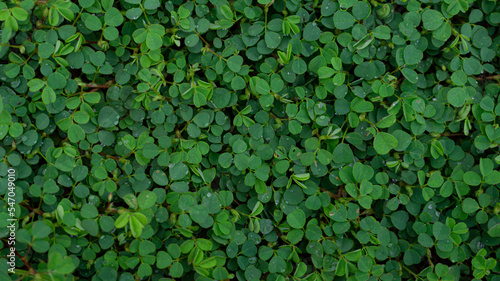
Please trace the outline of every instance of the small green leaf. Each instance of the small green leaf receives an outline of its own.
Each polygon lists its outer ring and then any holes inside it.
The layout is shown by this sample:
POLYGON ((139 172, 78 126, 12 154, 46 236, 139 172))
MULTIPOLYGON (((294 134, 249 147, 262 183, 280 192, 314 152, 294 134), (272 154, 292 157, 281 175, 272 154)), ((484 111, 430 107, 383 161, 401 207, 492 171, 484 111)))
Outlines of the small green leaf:
POLYGON ((100 126, 104 128, 110 128, 114 126, 118 125, 118 123, 120 118, 119 114, 111 107, 107 106, 103 108, 102 108, 100 112, 99 113, 98 122, 99 126, 100 126))
POLYGON ((221 11, 225 18, 229 20, 232 20, 234 16, 233 17, 233 12, 232 12, 230 7, 226 5, 222 5, 221 7, 221 11))
POLYGON ((348 29, 348 28, 352 27, 355 22, 355 18, 348 12, 343 10, 339 10, 334 14, 333 19, 336 28, 342 30, 348 29))
POLYGON ((296 209, 288 215, 287 214, 287 219, 286 219, 288 223, 291 227, 299 229, 304 227, 306 218, 304 212, 300 209, 296 209))
POLYGON ((394 149, 398 146, 398 142, 396 138, 393 136, 387 133, 383 132, 379 132, 375 137, 374 142, 374 147, 377 152, 378 153, 382 155, 386 154, 390 152, 390 150, 394 149))

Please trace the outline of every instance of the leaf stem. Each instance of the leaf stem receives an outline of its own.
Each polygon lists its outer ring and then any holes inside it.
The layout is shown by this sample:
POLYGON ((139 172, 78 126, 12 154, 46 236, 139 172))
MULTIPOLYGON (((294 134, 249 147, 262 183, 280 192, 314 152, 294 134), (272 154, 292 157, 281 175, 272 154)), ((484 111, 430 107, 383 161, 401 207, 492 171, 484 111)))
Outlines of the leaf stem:
POLYGON ((208 51, 209 51, 221 59, 223 59, 223 57, 215 52, 210 48, 210 45, 196 30, 194 31, 198 36, 204 43, 208 51))
POLYGON ((28 269, 30 274, 35 275, 39 273, 35 270, 35 269, 30 266, 26 258, 26 257, 21 256, 17 250, 15 250, 15 253, 28 269))
POLYGON ((339 196, 335 194, 330 191, 329 191, 322 187, 320 187, 321 190, 326 193, 331 197, 337 200, 339 199, 339 196))
POLYGON ((419 275, 415 273, 405 266, 401 264, 402 268, 409 272, 411 274, 416 278, 418 279, 416 280, 422 280, 422 279, 419 275))
POLYGON ((490 80, 499 80, 500 78, 500 73, 499 75, 495 75, 486 77, 475 77, 474 76, 475 80, 479 81, 490 80))
POLYGON ((21 46, 12 45, 8 44, 0 43, 1 46, 4 46, 14 48, 20 48, 21 46))
POLYGON ((115 80, 113 79, 109 81, 104 84, 100 85, 98 85, 94 83, 89 83, 85 85, 84 86, 84 87, 91 88, 109 88, 113 85, 111 85, 115 80))

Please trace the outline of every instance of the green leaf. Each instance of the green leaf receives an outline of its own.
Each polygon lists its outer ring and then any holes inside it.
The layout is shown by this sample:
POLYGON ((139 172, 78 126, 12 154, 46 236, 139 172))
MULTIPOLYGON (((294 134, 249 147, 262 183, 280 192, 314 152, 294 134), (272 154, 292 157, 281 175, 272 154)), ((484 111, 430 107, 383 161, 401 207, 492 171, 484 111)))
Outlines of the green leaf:
POLYGON ((227 64, 231 71, 235 72, 239 72, 243 63, 243 59, 241 56, 237 55, 233 56, 232 56, 227 60, 227 64))
POLYGON ((56 26, 58 24, 59 20, 59 13, 55 7, 51 7, 49 10, 48 19, 49 17, 49 24, 53 26, 56 26))
POLYGON ((169 169, 169 174, 172 181, 180 180, 187 176, 188 176, 189 172, 188 168, 185 164, 180 162, 180 163, 175 164, 174 166, 169 169))
POLYGON ((172 258, 167 252, 163 251, 158 251, 156 257, 156 264, 159 269, 163 269, 166 268, 172 264, 172 258))
POLYGON ((304 28, 303 35, 303 39, 307 41, 315 41, 319 39, 321 34, 321 31, 319 27, 314 23, 308 23, 304 28))
POLYGON ((110 128, 114 126, 119 125, 118 124, 120 117, 118 113, 111 107, 110 106, 106 106, 101 109, 99 113, 98 122, 99 126, 103 127, 104 128, 110 128))
POLYGON ((467 94, 464 89, 464 88, 459 87, 455 87, 450 90, 447 95, 447 99, 450 104, 455 107, 460 107, 464 105, 467 98, 467 94))
POLYGON ((138 237, 142 234, 142 229, 143 231, 144 226, 139 220, 136 216, 135 214, 130 216, 130 229, 133 236, 137 238, 138 237))
POLYGON ((269 272, 272 273, 284 273, 286 269, 286 263, 284 259, 282 257, 278 256, 275 256, 270 260, 269 265, 269 272))
POLYGON ((139 206, 142 209, 148 209, 155 205, 156 204, 157 198, 156 193, 149 191, 144 191, 140 193, 137 199, 139 206))
POLYGON ((67 79, 61 74, 57 72, 53 72, 48 78, 47 81, 47 85, 51 88, 55 90, 64 88, 65 87, 67 83, 67 79))
POLYGON ((39 274, 38 279, 71 279, 122 280, 168 279, 177 280, 372 280, 409 279, 436 280, 467 279, 496 280, 500 224, 497 216, 500 155, 498 57, 500 13, 496 1, 363 1, 355 0, 293 1, 206 1, 114 0, 0 1, 0 81, 0 154, 1 194, 6 196, 0 218, 6 239, 14 223, 16 245, 12 245, 39 274))
POLYGON ((102 29, 102 24, 100 20, 97 16, 93 15, 89 15, 85 20, 85 25, 89 30, 94 31, 98 31, 102 29))
POLYGON ((444 20, 443 16, 439 11, 430 9, 426 9, 422 14, 422 20, 424 28, 428 30, 435 30, 439 28, 442 24, 444 20))
POLYGON ((143 149, 143 156, 148 159, 152 159, 156 157, 159 153, 160 152, 159 147, 152 143, 145 143, 143 149))
POLYGON ((210 118, 208 113, 205 111, 198 113, 193 119, 193 121, 197 126, 201 128, 205 128, 209 126, 210 122, 210 118))
POLYGON ((152 50, 160 49, 163 43, 162 39, 158 34, 154 33, 148 33, 146 37, 146 45, 152 50))
POLYGON ((80 212, 84 218, 93 218, 97 217, 99 213, 98 212, 97 208, 94 205, 86 204, 84 205, 83 205, 80 212))
POLYGON ((390 39, 391 35, 391 30, 388 26, 382 25, 375 27, 372 33, 375 38, 380 39, 386 40, 390 39))
POLYGON ((476 173, 472 171, 468 171, 463 175, 463 179, 465 183, 472 186, 476 186, 480 185, 481 181, 481 176, 476 173))
POLYGON ((145 9, 152 10, 157 9, 161 5, 159 0, 145 0, 143 5, 145 9))
POLYGON ((14 64, 12 63, 7 65, 6 65, 4 69, 5 73, 6 76, 10 78, 14 78, 15 77, 19 74, 20 70, 20 66, 18 64, 14 64))
POLYGON ((378 153, 382 155, 386 154, 390 152, 390 150, 394 149, 398 146, 398 142, 396 138, 393 136, 387 133, 383 132, 380 132, 376 134, 374 141, 374 147, 377 152, 378 153))
POLYGON ((226 5, 222 5, 221 7, 221 11, 225 18, 229 20, 232 20, 234 16, 233 17, 233 12, 232 12, 230 7, 226 5))
POLYGON ((429 248, 433 247, 434 243, 434 241, 428 234, 424 233, 423 233, 419 235, 418 240, 419 244, 427 248, 429 248))
POLYGON ((404 230, 409 219, 409 214, 405 211, 396 211, 398 212, 394 212, 391 216, 391 221, 396 228, 400 230, 404 230))
POLYGON ((320 79, 328 78, 334 75, 335 71, 331 68, 327 67, 321 67, 318 71, 318 75, 320 79))
POLYGON ((474 213, 475 212, 479 209, 479 205, 476 200, 475 200, 471 198, 465 198, 463 202, 462 203, 462 209, 465 213, 470 214, 474 213))
POLYGON ((418 82, 418 76, 416 72, 412 69, 407 68, 403 68, 401 71, 404 76, 410 83, 415 84, 418 82))
POLYGON ((119 10, 113 7, 109 9, 108 9, 105 14, 105 17, 104 17, 106 25, 116 27, 116 26, 120 26, 123 22, 124 19, 122 15, 119 10))
POLYGON ((245 152, 247 148, 247 144, 242 140, 237 140, 233 145, 233 149, 234 153, 241 153, 245 152))
POLYGON ((359 259, 357 263, 358 268, 363 272, 368 272, 372 269, 373 263, 373 262, 372 258, 368 257, 369 256, 364 256, 359 259))
POLYGON ((277 33, 272 31, 268 31, 265 35, 265 42, 267 47, 271 49, 274 49, 278 47, 278 46, 281 42, 281 36, 277 33))
POLYGON ((454 72, 451 77, 453 83, 457 86, 464 86, 467 82, 467 76, 464 71, 460 70, 455 72, 454 72))
POLYGON ((144 240, 140 242, 139 249, 139 253, 141 256, 145 256, 156 252, 156 247, 154 243, 148 240, 144 240))
POLYGON ((45 87, 42 92, 42 100, 44 104, 50 104, 55 102, 57 97, 56 94, 53 89, 49 87, 45 87))
POLYGON ((334 24, 337 29, 344 30, 349 28, 352 27, 355 22, 355 18, 348 12, 343 10, 339 10, 334 14, 333 18, 334 24))
POLYGON ((432 230, 434 237, 439 240, 443 240, 447 238, 448 238, 451 233, 451 231, 450 227, 440 222, 435 222, 433 225, 432 230))
POLYGON ((48 225, 41 221, 35 221, 32 226, 33 236, 33 238, 40 239, 47 237, 51 232, 51 228, 48 225))
POLYGON ((186 45, 186 46, 191 47, 195 47, 197 45, 200 40, 198 35, 196 34, 192 34, 188 36, 187 36, 184 41, 186 45))
POLYGON ((27 11, 19 7, 15 7, 11 9, 11 11, 12 15, 19 21, 25 21, 28 17, 29 15, 27 11))
POLYGON ((91 62, 96 66, 102 66, 104 64, 106 57, 104 53, 102 52, 96 52, 92 54, 91 53, 90 58, 91 62))
POLYGON ((116 228, 122 228, 126 226, 129 221, 130 217, 130 213, 126 212, 124 213, 122 213, 117 219, 114 224, 116 228))
POLYGON ((295 210, 289 214, 288 214, 286 219, 289 225, 294 228, 299 229, 304 227, 306 218, 304 213, 301 209, 297 209, 295 210))
POLYGON ((170 274, 173 278, 180 278, 183 274, 183 269, 182 265, 178 262, 174 262, 171 266, 169 270, 170 274))
POLYGON ((207 99, 206 99, 205 95, 199 92, 195 92, 193 97, 193 101, 196 107, 201 107, 207 103, 207 99))
POLYGON ((75 162, 74 158, 71 157, 66 154, 62 154, 56 161, 55 164, 56 168, 57 168, 62 171, 67 172, 68 172, 72 171, 75 166, 75 162))
POLYGON ((204 260, 200 263, 197 265, 203 268, 212 268, 216 266, 217 264, 217 260, 213 257, 204 260))
POLYGON ((498 224, 496 224, 490 228, 489 227, 488 234, 492 237, 500 237, 500 223, 498 224))
POLYGON ((348 144, 340 143, 335 148, 333 152, 333 161, 336 163, 349 163, 353 161, 354 157, 353 153, 351 149, 348 144))
POLYGON ((404 52, 404 59, 406 64, 411 65, 417 64, 421 61, 423 57, 423 53, 413 45, 409 45, 405 47, 404 52))

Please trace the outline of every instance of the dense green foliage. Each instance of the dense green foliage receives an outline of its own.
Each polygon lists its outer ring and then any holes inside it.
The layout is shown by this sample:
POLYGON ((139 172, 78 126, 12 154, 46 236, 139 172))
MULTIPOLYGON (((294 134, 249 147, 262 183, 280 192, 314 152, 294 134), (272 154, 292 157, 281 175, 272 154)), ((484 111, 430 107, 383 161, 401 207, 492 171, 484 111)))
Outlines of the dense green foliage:
POLYGON ((1 280, 196 280, 489 280, 500 281, 500 171, 499 85, 500 5, 491 0, 358 1, 242 0, 161 1, 157 0, 1 0, 0 5, 1 38, 0 53, 0 190, 1 280), (16 274, 8 273, 8 218, 16 218, 16 274), (15 170, 15 189, 8 184, 8 175, 15 170))

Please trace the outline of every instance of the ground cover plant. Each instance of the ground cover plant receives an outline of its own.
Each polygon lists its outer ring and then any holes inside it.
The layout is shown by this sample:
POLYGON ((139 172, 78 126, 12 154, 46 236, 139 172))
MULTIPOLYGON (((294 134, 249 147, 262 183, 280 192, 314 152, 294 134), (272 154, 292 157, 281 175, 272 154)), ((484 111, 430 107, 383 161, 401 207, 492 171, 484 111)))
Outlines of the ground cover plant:
POLYGON ((0 195, 0 280, 299 280, 500 280, 500 171, 499 85, 500 5, 492 0, 357 1, 243 0, 162 1, 158 0, 1 0, 0 5, 1 38, 0 51, 0 195))

